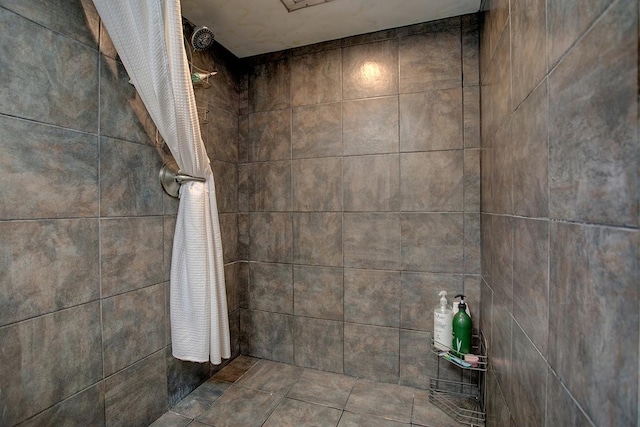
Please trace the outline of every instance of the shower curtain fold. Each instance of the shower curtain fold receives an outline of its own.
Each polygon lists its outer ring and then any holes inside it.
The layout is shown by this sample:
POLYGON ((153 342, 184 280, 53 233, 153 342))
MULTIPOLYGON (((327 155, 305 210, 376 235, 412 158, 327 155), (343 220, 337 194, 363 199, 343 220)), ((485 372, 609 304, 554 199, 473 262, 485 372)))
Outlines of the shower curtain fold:
POLYGON ((183 42, 181 10, 179 0, 135 0, 128 1, 94 0, 95 6, 124 65, 146 108, 174 157, 181 171, 190 175, 206 178, 206 183, 188 182, 181 186, 179 207, 173 245, 170 284, 170 306, 172 349, 174 357, 187 361, 221 363, 221 358, 230 358, 230 344, 222 249, 213 175, 200 132, 195 99, 183 42))

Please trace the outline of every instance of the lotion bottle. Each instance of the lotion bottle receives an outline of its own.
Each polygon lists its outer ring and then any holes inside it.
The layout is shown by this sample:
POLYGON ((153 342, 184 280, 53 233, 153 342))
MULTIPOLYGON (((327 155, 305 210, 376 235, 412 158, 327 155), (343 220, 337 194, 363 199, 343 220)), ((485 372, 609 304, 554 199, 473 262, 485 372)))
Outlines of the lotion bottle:
POLYGON ((442 290, 439 294, 441 298, 438 306, 434 310, 434 346, 441 350, 448 351, 452 342, 452 325, 453 311, 446 298, 447 292, 442 290))
POLYGON ((464 295, 460 294, 455 297, 456 298, 460 297, 461 299, 458 307, 459 311, 454 314, 452 322, 453 335, 452 346, 454 355, 459 356, 466 354, 471 353, 472 335, 472 322, 470 317, 466 312, 466 305, 464 301, 464 295))

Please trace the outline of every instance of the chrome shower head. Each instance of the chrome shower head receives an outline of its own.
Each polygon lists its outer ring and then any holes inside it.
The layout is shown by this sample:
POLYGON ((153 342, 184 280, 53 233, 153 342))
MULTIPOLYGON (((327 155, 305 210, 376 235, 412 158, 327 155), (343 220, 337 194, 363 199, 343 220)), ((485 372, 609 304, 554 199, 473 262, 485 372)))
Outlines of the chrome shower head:
POLYGON ((192 47, 197 51, 205 50, 210 47, 213 43, 214 39, 214 35, 212 31, 208 28, 204 26, 195 27, 191 38, 192 47))

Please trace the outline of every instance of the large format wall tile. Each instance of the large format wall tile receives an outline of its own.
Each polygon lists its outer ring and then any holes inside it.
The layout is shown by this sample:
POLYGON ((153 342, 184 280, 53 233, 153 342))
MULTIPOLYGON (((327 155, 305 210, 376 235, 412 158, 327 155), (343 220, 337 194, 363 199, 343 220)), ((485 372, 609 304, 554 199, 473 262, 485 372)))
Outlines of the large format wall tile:
POLYGON ((131 290, 140 288, 163 281, 163 256, 164 250, 162 237, 164 234, 162 217, 143 217, 139 218, 105 219, 100 221, 101 247, 101 286, 102 298, 131 290))
POLYGON ((399 53, 400 85, 400 92, 404 93, 458 87, 462 86, 462 62, 461 35, 459 25, 449 29, 412 36, 401 39, 399 53))
POLYGON ((250 273, 251 281, 249 289, 249 308, 257 310, 285 313, 293 313, 293 303, 294 297, 292 269, 291 264, 277 264, 259 263, 255 262, 250 264, 250 273))
POLYGON ((344 155, 388 153, 398 152, 399 137, 398 122, 398 96, 386 97, 342 102, 344 155))
POLYGON ((571 396, 565 387, 555 375, 553 371, 549 369, 547 375, 547 384, 546 417, 547 425, 551 426, 560 425, 567 425, 580 426, 595 425, 582 411, 575 400, 571 396))
POLYGON ((480 19, 478 14, 469 14, 461 17, 462 25, 462 74, 464 87, 470 87, 479 85, 479 30, 479 21, 480 19))
POLYGON ((100 56, 100 135, 133 142, 151 145, 156 137, 156 128, 134 86, 129 83, 130 79, 122 63, 108 57, 100 56))
POLYGON ((330 104, 305 106, 293 109, 292 118, 292 158, 302 158, 336 156, 341 156, 343 151, 342 136, 342 104, 338 102, 330 104))
POLYGON ((253 163, 250 167, 250 186, 252 194, 249 207, 250 211, 289 211, 291 208, 291 161, 284 161, 253 163))
POLYGON ((238 189, 237 164, 214 160, 211 162, 211 166, 214 176, 216 195, 216 200, 219 213, 229 213, 238 211, 238 189))
POLYGON ((294 357, 293 339, 294 329, 294 317, 286 314, 249 310, 242 310, 241 317, 241 332, 244 336, 244 349, 241 353, 251 356, 288 363, 294 363, 294 357))
POLYGON ((54 32, 3 8, 0 12, 0 25, 5 35, 0 41, 0 49, 3 53, 0 60, 0 80, 4 82, 4 89, 0 98, 0 113, 94 133, 97 131, 98 107, 97 51, 83 44, 54 32))
POLYGON ((98 151, 97 138, 91 135, 7 117, 0 117, 0 149, 2 153, 0 160, 0 186, 3 190, 0 200, 0 219, 22 219, 96 216, 98 209, 98 151))
POLYGON ((596 424, 631 425, 637 421, 638 371, 638 332, 639 309, 636 303, 639 297, 638 282, 638 252, 640 237, 639 231, 619 230, 611 228, 553 222, 550 229, 550 260, 549 365, 566 384, 569 390, 596 424))
POLYGON ((227 213, 218 215, 221 236, 221 240, 223 252, 223 259, 225 263, 233 262, 238 260, 238 234, 239 232, 237 218, 237 214, 233 213, 227 213))
POLYGON ((276 111, 262 112, 249 115, 249 127, 248 140, 249 160, 253 162, 258 161, 278 160, 291 158, 291 125, 292 113, 290 109, 276 111))
POLYGON ((156 285, 102 300, 102 318, 103 340, 104 375, 108 376, 164 347, 165 341, 165 303, 164 282, 156 285))
POLYGON ((462 90, 458 88, 400 95, 400 150, 404 152, 415 151, 430 151, 435 150, 458 149, 463 147, 463 113, 462 90))
POLYGON ((206 151, 211 160, 216 160, 228 162, 237 162, 239 158, 239 120, 237 115, 221 109, 208 105, 210 120, 204 133, 206 137, 205 142, 206 151))
POLYGON ((481 144, 480 137, 480 87, 465 87, 463 90, 463 124, 464 146, 466 148, 479 148, 481 144))
POLYGON ((438 293, 443 290, 448 292, 448 300, 452 303, 456 294, 463 292, 463 275, 420 273, 402 272, 401 281, 401 319, 400 327, 404 329, 411 329, 425 331, 434 331, 432 310, 438 303, 439 300, 438 293))
POLYGON ((399 374, 399 329, 349 323, 344 323, 344 374, 375 381, 397 383, 399 374))
POLYGON ((385 155, 345 157, 343 161, 344 199, 344 211, 396 211, 400 195, 399 174, 400 170, 399 157, 396 153, 385 155))
POLYGON ((396 39, 372 43, 352 46, 342 49, 342 65, 343 99, 353 99, 377 96, 391 95, 398 93, 398 47, 396 39))
POLYGON ((293 261, 297 264, 312 265, 341 266, 343 261, 342 214, 338 213, 294 213, 293 218, 293 261))
POLYGON ((293 189, 293 211, 342 211, 343 177, 343 160, 339 156, 331 158, 294 160, 292 165, 293 189))
POLYGON ((550 216, 555 218, 620 225, 638 225, 638 204, 637 121, 638 26, 637 5, 632 1, 620 1, 611 7, 590 31, 563 59, 549 77, 549 170, 550 216), (590 70, 577 75, 575 70, 590 70))
POLYGON ((333 49, 296 57, 292 58, 291 63, 291 97, 293 106, 334 102, 341 100, 341 51, 338 49, 333 49))
MULTIPOLYGON (((210 368, 211 364, 209 362, 199 363, 180 360, 173 357, 171 352, 173 347, 167 346, 165 349, 165 355, 167 375, 167 380, 168 400, 169 406, 174 406, 195 389, 210 378, 210 368)), ((233 329, 231 323, 229 329, 233 329)))
POLYGON ((290 63, 288 59, 255 65, 249 77, 249 108, 250 112, 256 112, 276 110, 282 109, 290 107, 290 92, 291 70, 290 63))
POLYGON ((292 218, 290 213, 250 213, 250 261, 278 262, 282 262, 291 263, 293 254, 292 218))
POLYGON ((3 245, 0 281, 0 326, 97 299, 100 295, 98 232, 98 224, 96 219, 79 219, 75 220, 17 221, 0 221, 0 240, 3 245))
POLYGON ((401 231, 402 241, 401 245, 402 263, 402 269, 418 271, 460 273, 464 272, 464 219, 463 214, 447 213, 417 214, 401 214, 401 231))
POLYGON ((396 271, 386 271, 351 269, 344 269, 344 321, 349 322, 383 326, 398 327, 400 323, 400 273, 396 271))
POLYGON ((297 365, 325 371, 343 373, 343 357, 344 349, 343 322, 310 318, 299 316, 295 318, 294 337, 294 360, 297 365))
POLYGON ((0 354, 0 376, 3 380, 3 389, 10 390, 10 393, 3 393, 3 398, 0 402, 0 423, 4 425, 14 425, 85 388, 99 381, 102 377, 100 339, 100 306, 98 302, 93 302, 23 322, 0 328, 0 340, 3 344, 3 350, 0 354))
POLYGON ((480 212, 481 196, 481 150, 471 149, 464 149, 464 171, 463 175, 464 185, 464 212, 480 212))
POLYGON ((154 147, 129 142, 101 137, 100 142, 100 208, 102 216, 125 216, 158 215, 163 213, 162 188, 158 184, 158 172, 163 164, 154 147))
POLYGON ((343 268, 332 267, 294 266, 294 314, 298 316, 303 316, 319 318, 331 320, 343 320, 343 268))
POLYGON ((167 409, 168 404, 166 368, 164 351, 160 351, 110 377, 105 380, 105 417, 107 426, 147 426, 162 415, 167 409))
POLYGON ((348 214, 344 213, 344 235, 343 239, 344 261, 344 267, 386 269, 398 269, 400 265, 400 220, 398 214, 387 213, 348 214))
POLYGON ((419 211, 434 212, 443 211, 447 212, 463 210, 464 186, 464 152, 460 150, 443 151, 420 153, 405 153, 400 155, 401 199, 401 207, 403 211, 419 211))

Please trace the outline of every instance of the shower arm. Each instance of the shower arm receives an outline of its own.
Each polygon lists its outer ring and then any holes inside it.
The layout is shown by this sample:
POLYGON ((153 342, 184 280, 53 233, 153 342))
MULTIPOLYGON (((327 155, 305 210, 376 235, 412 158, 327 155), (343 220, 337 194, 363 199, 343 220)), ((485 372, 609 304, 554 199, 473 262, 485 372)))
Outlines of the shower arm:
POLYGON ((159 174, 159 178, 164 191, 172 197, 179 197, 179 193, 180 187, 183 183, 192 181, 199 182, 206 182, 206 179, 201 177, 196 177, 179 172, 177 164, 175 161, 169 161, 161 167, 159 174))

